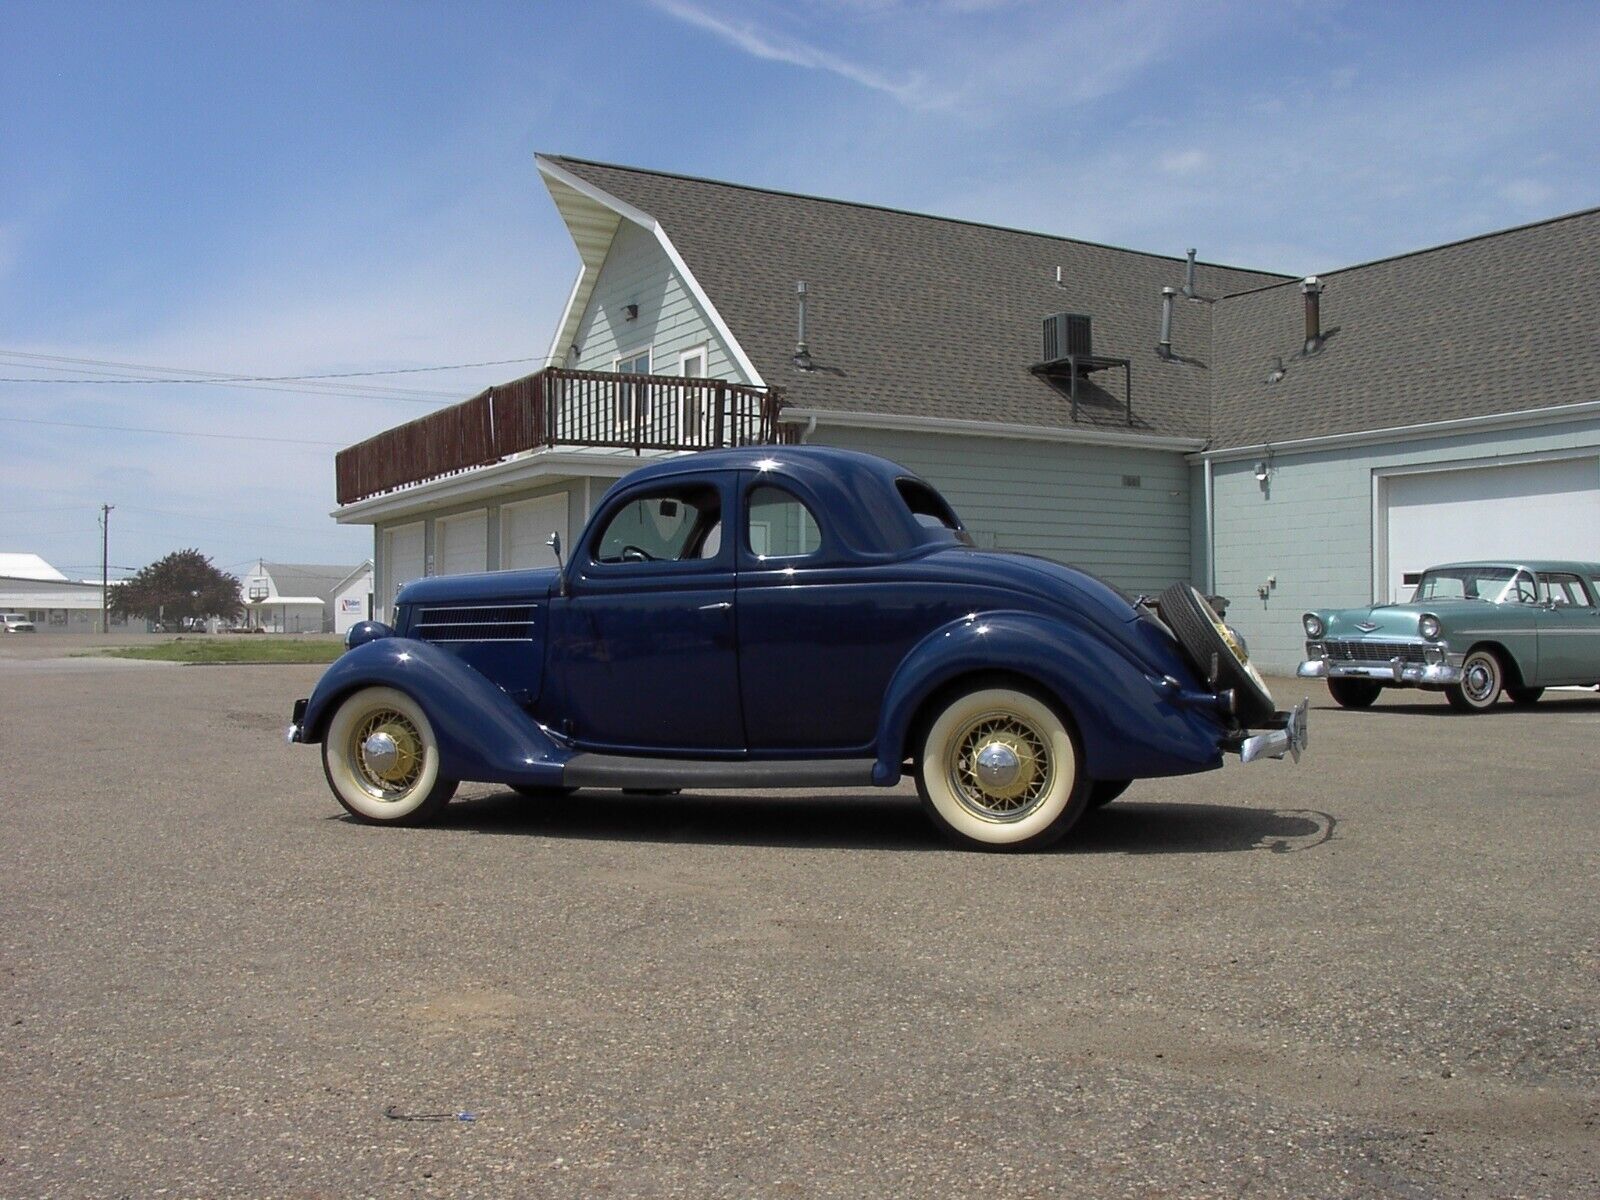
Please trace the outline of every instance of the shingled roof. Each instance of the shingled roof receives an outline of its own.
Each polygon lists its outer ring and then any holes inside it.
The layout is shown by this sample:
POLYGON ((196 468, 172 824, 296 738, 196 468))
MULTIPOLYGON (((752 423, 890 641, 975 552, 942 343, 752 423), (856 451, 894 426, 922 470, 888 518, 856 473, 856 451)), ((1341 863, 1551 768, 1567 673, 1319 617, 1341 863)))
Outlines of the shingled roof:
MULTIPOLYGON (((544 160, 658 220, 766 382, 783 388, 790 404, 800 408, 1073 427, 1067 396, 1028 370, 1042 357, 1041 321, 1061 310, 1091 315, 1095 354, 1132 359, 1134 431, 1155 435, 1206 438, 1210 427, 1212 305, 1178 300, 1172 340, 1180 361, 1163 361, 1155 353, 1163 286, 1182 286, 1185 261, 1066 238, 556 156, 544 160), (816 369, 804 373, 793 366, 796 318, 795 283, 808 282, 808 341, 816 369)), ((1078 428, 1127 430, 1120 372, 1106 371, 1083 389, 1078 428)), ((1211 296, 1283 282, 1283 276, 1201 263, 1196 287, 1211 296)))
POLYGON ((1220 448, 1398 427, 1600 400, 1600 336, 1591 299, 1594 265, 1600 258, 1600 208, 1329 273, 1321 300, 1322 349, 1302 357, 1303 299, 1293 282, 1226 298, 1214 308, 1216 360, 1212 440, 1220 448), (1274 355, 1283 357, 1285 375, 1278 383, 1267 383, 1274 355))

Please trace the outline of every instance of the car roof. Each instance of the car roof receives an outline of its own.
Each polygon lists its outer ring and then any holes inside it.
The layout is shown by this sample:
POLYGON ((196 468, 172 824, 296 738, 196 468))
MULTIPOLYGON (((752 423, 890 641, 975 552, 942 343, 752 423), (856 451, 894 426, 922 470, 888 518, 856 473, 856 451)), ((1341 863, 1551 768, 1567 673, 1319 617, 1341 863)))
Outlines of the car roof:
POLYGON ((617 491, 651 481, 750 470, 786 484, 820 509, 816 515, 834 533, 833 545, 823 550, 826 559, 849 560, 883 558, 954 540, 952 532, 919 525, 896 485, 903 480, 913 481, 937 495, 937 489, 903 466, 872 454, 826 446, 760 445, 697 452, 646 465, 619 480, 595 508, 596 518, 617 491))
POLYGON ((1572 560, 1526 559, 1518 560, 1476 560, 1436 564, 1427 570, 1445 570, 1478 567, 1521 568, 1539 572, 1563 572, 1584 575, 1600 574, 1600 563, 1572 560))

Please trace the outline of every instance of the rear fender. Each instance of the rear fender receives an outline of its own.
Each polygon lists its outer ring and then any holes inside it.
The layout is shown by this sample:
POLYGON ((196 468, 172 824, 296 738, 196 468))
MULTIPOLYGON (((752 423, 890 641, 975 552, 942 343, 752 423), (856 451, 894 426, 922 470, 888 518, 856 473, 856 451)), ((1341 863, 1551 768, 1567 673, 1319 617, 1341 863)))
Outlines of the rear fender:
POLYGON ((908 744, 913 722, 924 703, 942 687, 964 675, 999 671, 1028 678, 1066 708, 1077 726, 1089 776, 1100 779, 1130 779, 1191 773, 1220 766, 1224 728, 1215 715, 1173 702, 1171 687, 1124 656, 1100 634, 1035 614, 1006 611, 970 615, 934 631, 908 654, 889 683, 879 721, 874 782, 887 786, 899 779, 902 762, 921 748, 908 744))
POLYGON ((433 645, 402 637, 385 637, 359 646, 343 654, 323 675, 308 702, 300 741, 321 742, 337 704, 355 691, 372 686, 392 687, 409 695, 423 708, 439 742, 440 774, 453 779, 527 784, 535 786, 560 786, 562 767, 571 752, 553 739, 500 689, 456 656, 433 645))

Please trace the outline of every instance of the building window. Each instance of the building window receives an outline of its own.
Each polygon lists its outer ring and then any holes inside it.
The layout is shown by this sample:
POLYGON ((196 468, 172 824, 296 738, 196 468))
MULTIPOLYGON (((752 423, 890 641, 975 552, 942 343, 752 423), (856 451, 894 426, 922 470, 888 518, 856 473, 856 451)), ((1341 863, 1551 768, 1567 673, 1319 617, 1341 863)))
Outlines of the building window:
MULTIPOLYGON (((615 417, 618 437, 625 440, 631 438, 637 421, 641 423, 645 420, 646 391, 644 385, 620 384, 617 389, 615 417)), ((618 356, 615 362, 615 372, 619 374, 649 375, 651 371, 651 351, 650 346, 630 354, 618 356)))
MULTIPOLYGON (((710 433, 705 428, 707 412, 706 391, 698 386, 687 386, 682 389, 680 432, 684 444, 689 446, 710 445, 710 433)), ((702 379, 707 377, 708 357, 706 345, 701 345, 681 353, 679 358, 680 374, 686 379, 702 379)))

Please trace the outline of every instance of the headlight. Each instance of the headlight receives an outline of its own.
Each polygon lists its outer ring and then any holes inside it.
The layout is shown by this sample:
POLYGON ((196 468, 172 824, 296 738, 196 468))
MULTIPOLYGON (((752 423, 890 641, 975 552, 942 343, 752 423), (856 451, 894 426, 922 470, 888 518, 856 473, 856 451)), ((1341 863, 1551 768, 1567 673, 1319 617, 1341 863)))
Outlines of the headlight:
POLYGON ((1422 637, 1430 641, 1439 639, 1441 631, 1441 624, 1436 615, 1426 614, 1419 619, 1419 631, 1422 637))
POLYGON ((1308 638, 1313 639, 1321 638, 1325 631, 1325 624, 1320 617, 1313 613, 1306 613, 1303 617, 1303 624, 1305 632, 1308 638))

